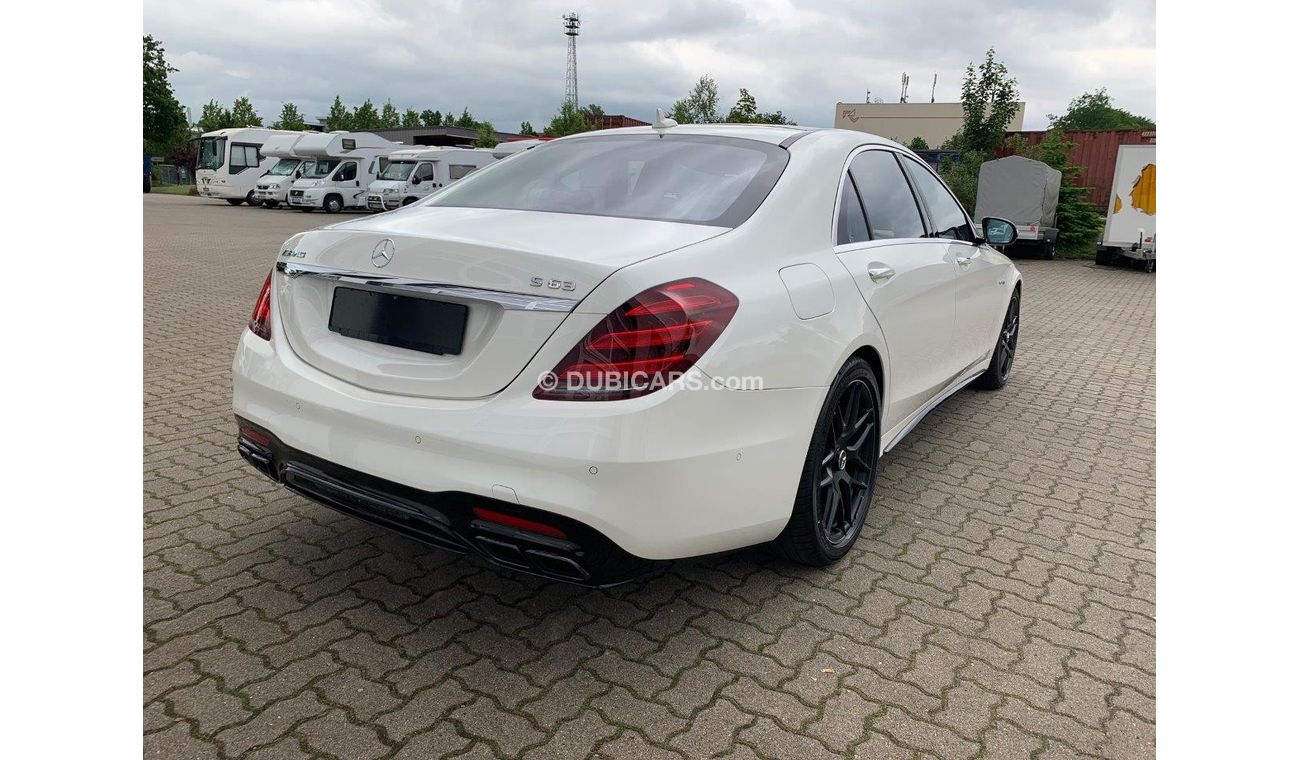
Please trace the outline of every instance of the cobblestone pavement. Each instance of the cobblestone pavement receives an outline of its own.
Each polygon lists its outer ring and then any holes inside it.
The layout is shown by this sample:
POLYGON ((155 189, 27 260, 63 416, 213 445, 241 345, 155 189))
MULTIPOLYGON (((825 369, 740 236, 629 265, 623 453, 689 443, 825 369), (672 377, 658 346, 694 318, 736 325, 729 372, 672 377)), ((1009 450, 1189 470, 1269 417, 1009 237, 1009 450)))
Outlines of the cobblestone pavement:
POLYGON ((1002 393, 963 391, 930 416, 884 461, 865 533, 845 562, 827 572, 790 566, 761 549, 676 564, 650 579, 601 592, 511 574, 374 529, 281 490, 243 464, 235 451, 229 389, 231 354, 279 243, 291 233, 327 221, 323 216, 145 195, 144 711, 145 757, 579 757, 1000 758, 1152 757, 1155 719, 1154 276, 1075 261, 1020 261, 1024 275, 1023 332, 1015 375, 1002 393))

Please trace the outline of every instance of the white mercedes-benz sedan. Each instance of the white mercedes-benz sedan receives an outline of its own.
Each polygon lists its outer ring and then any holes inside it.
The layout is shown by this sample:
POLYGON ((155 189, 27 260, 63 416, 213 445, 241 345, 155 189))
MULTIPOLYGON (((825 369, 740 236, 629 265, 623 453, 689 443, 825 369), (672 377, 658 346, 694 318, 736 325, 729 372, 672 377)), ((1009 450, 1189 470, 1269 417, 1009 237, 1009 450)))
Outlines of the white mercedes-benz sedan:
POLYGON ((447 549, 477 553, 502 566, 597 587, 628 579, 653 563, 769 542, 794 561, 823 566, 845 556, 864 526, 880 458, 945 398, 968 385, 997 390, 1008 380, 1019 336, 1020 273, 993 245, 1014 242, 1014 224, 990 217, 976 226, 933 171, 897 143, 853 131, 762 125, 677 125, 661 120, 656 126, 586 133, 552 141, 485 168, 415 205, 298 234, 282 245, 233 360, 239 453, 264 475, 323 505, 447 549))

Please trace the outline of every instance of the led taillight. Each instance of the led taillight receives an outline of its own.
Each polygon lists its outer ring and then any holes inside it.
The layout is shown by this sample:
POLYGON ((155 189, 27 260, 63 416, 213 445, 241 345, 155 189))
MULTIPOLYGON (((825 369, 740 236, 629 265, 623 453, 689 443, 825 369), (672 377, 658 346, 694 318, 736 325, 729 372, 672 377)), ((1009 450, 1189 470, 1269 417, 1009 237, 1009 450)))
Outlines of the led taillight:
POLYGON ((271 340, 271 289, 272 275, 268 274, 257 300, 249 324, 249 328, 252 333, 266 340, 271 340))
POLYGON ((597 401, 635 398, 665 387, 690 369, 723 332, 739 305, 736 295, 714 283, 698 278, 689 278, 659 285, 641 292, 612 312, 589 332, 557 365, 551 373, 553 381, 539 384, 532 394, 538 399, 597 401))

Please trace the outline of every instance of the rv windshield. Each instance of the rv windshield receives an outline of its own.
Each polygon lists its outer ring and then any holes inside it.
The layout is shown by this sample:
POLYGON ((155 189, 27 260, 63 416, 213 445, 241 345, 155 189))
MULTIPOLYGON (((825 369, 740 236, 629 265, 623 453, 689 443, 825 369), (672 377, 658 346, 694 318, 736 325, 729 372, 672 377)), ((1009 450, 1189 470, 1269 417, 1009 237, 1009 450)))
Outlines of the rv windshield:
POLYGON ((394 161, 390 160, 386 169, 379 175, 379 179, 384 180, 394 180, 405 181, 410 175, 417 163, 413 161, 394 161))
POLYGON ((284 158, 279 160, 275 166, 267 172, 268 175, 277 176, 286 176, 291 175, 301 162, 299 159, 289 158, 284 158))
POLYGON ((482 172, 474 174, 433 196, 432 205, 596 215, 733 227, 743 222, 759 207, 784 170, 789 155, 776 145, 749 139, 699 135, 668 135, 662 138, 652 134, 583 137, 560 140, 523 152, 482 172))
POLYGON ((227 140, 223 137, 203 137, 200 141, 198 165, 199 169, 213 170, 218 169, 224 164, 227 140))
POLYGON ((315 161, 309 167, 305 169, 302 176, 310 178, 322 178, 327 176, 340 164, 340 159, 321 159, 315 161))

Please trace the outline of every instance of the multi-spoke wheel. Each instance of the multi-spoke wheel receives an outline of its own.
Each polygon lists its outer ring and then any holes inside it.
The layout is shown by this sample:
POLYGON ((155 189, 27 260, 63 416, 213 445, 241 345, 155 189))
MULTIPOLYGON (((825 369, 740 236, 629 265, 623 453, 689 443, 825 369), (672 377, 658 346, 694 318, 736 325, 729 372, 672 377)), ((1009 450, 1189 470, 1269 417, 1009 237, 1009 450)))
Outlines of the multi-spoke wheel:
POLYGON ((974 383, 975 387, 990 390, 996 390, 1004 387, 1010 375, 1015 358, 1020 322, 1020 312, 1019 308, 1020 298, 1019 291, 1015 291, 1012 295, 989 366, 983 374, 978 377, 974 383))
POLYGON ((816 426, 790 521, 774 543, 777 549, 795 561, 818 566, 831 564, 846 554, 860 533, 871 501, 880 445, 880 394, 874 373, 865 361, 855 358, 842 369, 829 393, 816 426))

